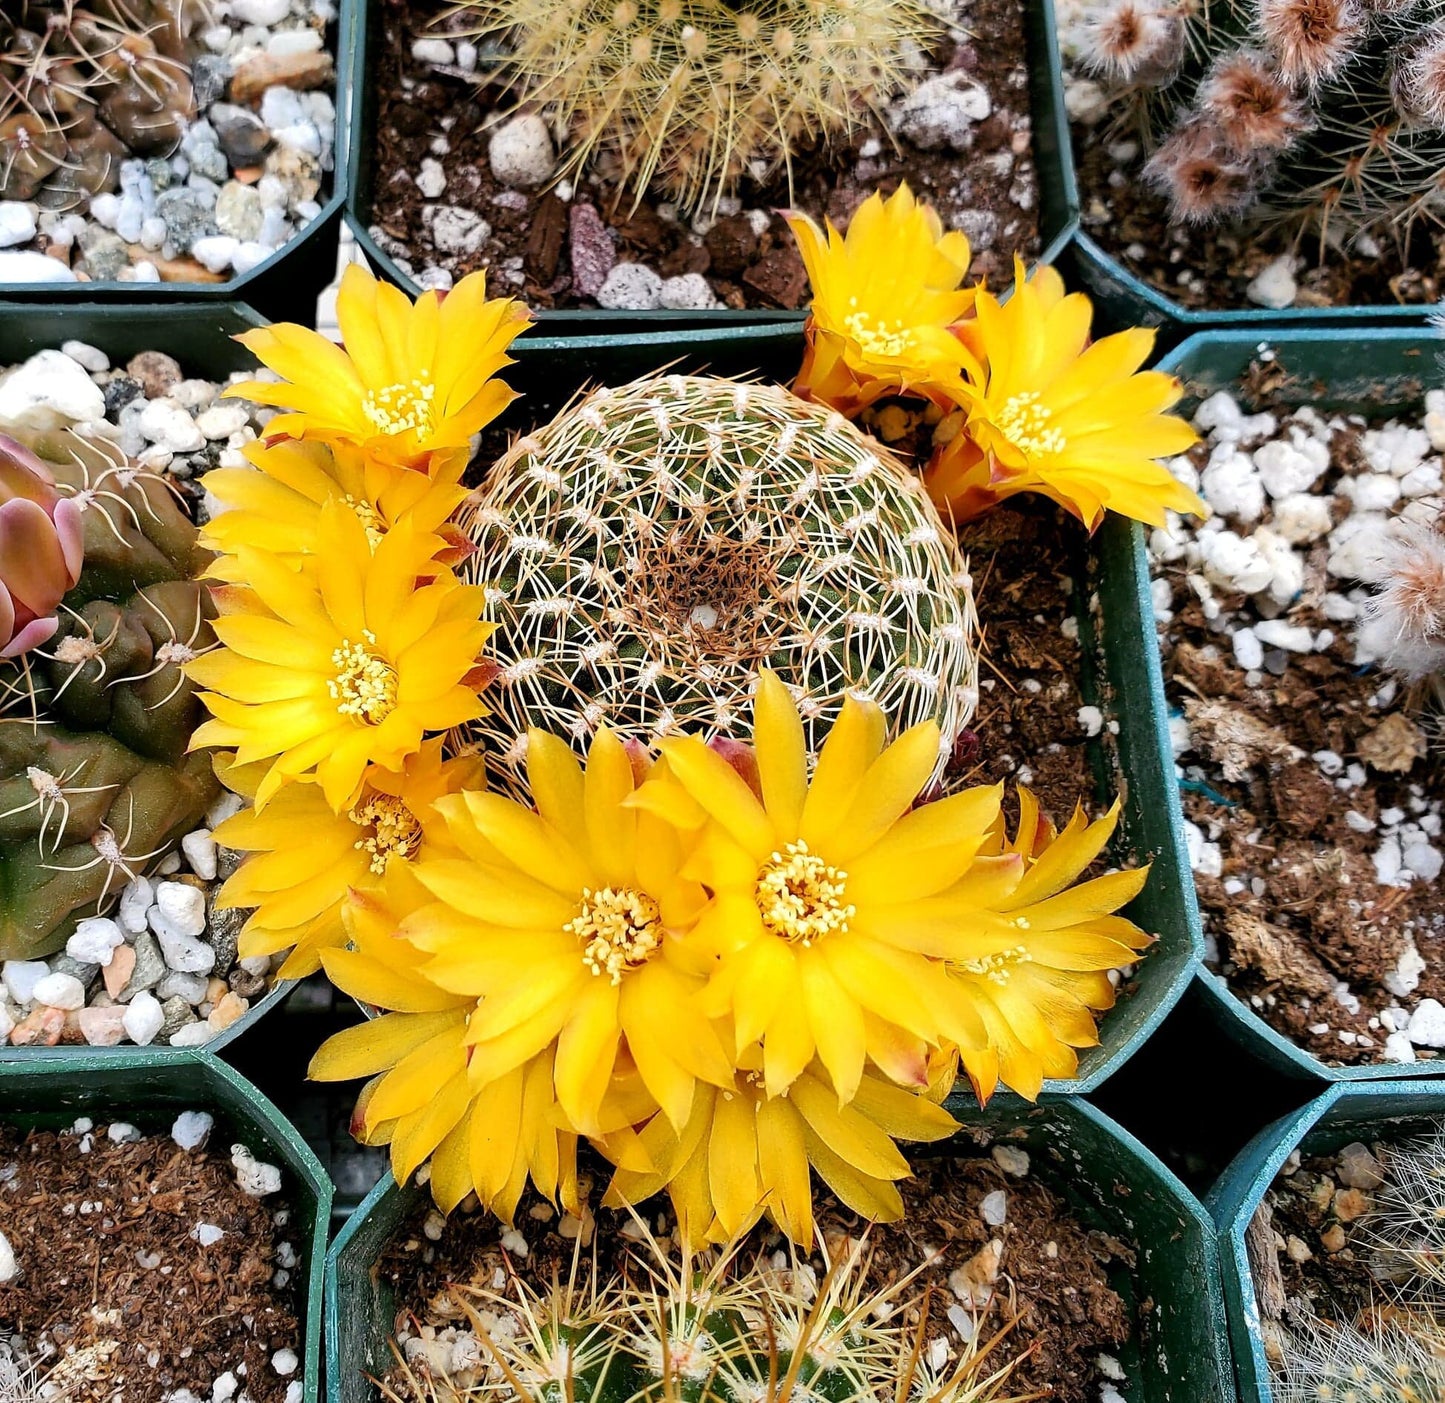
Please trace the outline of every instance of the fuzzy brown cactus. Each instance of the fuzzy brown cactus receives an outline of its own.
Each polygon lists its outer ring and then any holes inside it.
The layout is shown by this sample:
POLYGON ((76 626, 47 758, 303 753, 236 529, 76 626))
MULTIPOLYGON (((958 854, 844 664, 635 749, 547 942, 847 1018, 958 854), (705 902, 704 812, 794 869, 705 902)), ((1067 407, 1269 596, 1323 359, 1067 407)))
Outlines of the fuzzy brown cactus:
POLYGON ((1438 219, 1445 196, 1445 4, 1437 0, 1091 0, 1086 1, 1084 56, 1087 65, 1108 84, 1150 153, 1144 175, 1166 196, 1176 221, 1199 223, 1247 218, 1298 223, 1345 237, 1366 230, 1403 229, 1422 216, 1438 219))

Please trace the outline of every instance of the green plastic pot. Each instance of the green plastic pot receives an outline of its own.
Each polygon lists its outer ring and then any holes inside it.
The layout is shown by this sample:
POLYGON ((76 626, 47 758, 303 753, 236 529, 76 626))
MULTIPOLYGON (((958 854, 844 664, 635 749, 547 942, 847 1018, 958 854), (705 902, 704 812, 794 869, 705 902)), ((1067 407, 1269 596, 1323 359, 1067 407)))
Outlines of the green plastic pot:
MULTIPOLYGON (((1034 157, 1039 181, 1042 253, 1039 261, 1049 264, 1061 256, 1077 227, 1079 207, 1064 100, 1053 0, 1026 0, 1034 157)), ((369 80, 368 54, 379 44, 383 0, 355 0, 357 11, 347 53, 351 140, 347 167, 345 217, 357 241, 378 273, 415 296, 420 287, 370 235, 377 105, 369 80)), ((625 314, 601 309, 544 309, 536 314, 545 327, 556 334, 645 331, 661 327, 679 328, 709 326, 740 328, 752 324, 802 322, 806 312, 762 309, 668 310, 625 314)))
POLYGON ((215 1117, 214 1146, 243 1142, 259 1157, 283 1169, 283 1190, 293 1214, 299 1261, 295 1276, 304 1276, 305 1290, 298 1293, 304 1336, 304 1401, 314 1403, 320 1400, 323 1272, 332 1197, 332 1185, 310 1149, 270 1102, 239 1074, 206 1052, 175 1050, 160 1063, 145 1056, 145 1049, 109 1049, 87 1063, 83 1078, 72 1060, 51 1050, 41 1053, 0 1051, 0 1122, 27 1128, 59 1129, 83 1115, 100 1122, 120 1118, 147 1132, 168 1134, 176 1114, 186 1109, 207 1110, 215 1117))
POLYGON ((1269 1367, 1262 1342, 1258 1305, 1244 1237, 1254 1213, 1291 1153, 1298 1148, 1304 1156, 1328 1154, 1352 1142, 1392 1141, 1438 1127, 1445 1112, 1445 1086, 1417 1081, 1383 1081, 1333 1085, 1299 1110, 1267 1126, 1236 1157, 1208 1195, 1208 1204, 1219 1231, 1221 1267, 1240 1403, 1273 1403, 1269 1367))
POLYGON ((80 282, 60 284, 0 283, 0 298, 44 308, 47 316, 53 308, 97 303, 135 311, 148 305, 169 308, 189 302, 216 304, 242 300, 269 318, 294 320, 314 327, 316 298, 335 276, 341 224, 346 200, 348 114, 351 108, 348 36, 355 27, 354 11, 359 0, 339 0, 338 17, 330 27, 336 53, 336 145, 330 192, 316 217, 300 233, 251 271, 219 283, 80 282))
POLYGON ((1186 308, 1136 276, 1081 228, 1076 231, 1065 258, 1073 276, 1070 283, 1080 285, 1092 296, 1097 310, 1096 325, 1105 331, 1140 325, 1159 328, 1162 344, 1171 345, 1187 336, 1210 329, 1243 331, 1247 334, 1267 334, 1277 328, 1300 329, 1334 327, 1350 328, 1360 335, 1366 328, 1417 328, 1425 325, 1433 306, 1353 305, 1325 308, 1287 308, 1278 310, 1259 307, 1210 310, 1186 308))
MULTIPOLYGON (((1046 1098, 1034 1107, 1006 1097, 981 1113, 970 1099, 956 1098, 949 1106, 965 1123, 965 1132, 929 1153, 968 1152, 967 1136, 1003 1139, 1029 1151, 1032 1173, 1060 1195, 1084 1224, 1138 1245, 1136 1267, 1112 1273, 1113 1283, 1135 1315, 1136 1336, 1117 1354, 1129 1378, 1121 1388, 1128 1403, 1223 1403, 1233 1396, 1214 1227, 1202 1205, 1145 1146, 1082 1099, 1046 1098)), ((401 1189, 388 1172, 335 1238, 326 1260, 327 1403, 373 1403, 375 1392, 365 1376, 381 1376, 393 1363, 389 1345, 397 1302, 374 1268, 386 1244, 427 1195, 413 1184, 401 1189)))
MULTIPOLYGON (((1160 362, 1159 367, 1182 378, 1187 394, 1178 411, 1188 415, 1198 402, 1223 389, 1242 397, 1241 379, 1266 348, 1292 376, 1274 398, 1288 404, 1310 404, 1324 412, 1388 414, 1420 406, 1426 389, 1440 383, 1445 340, 1424 330, 1397 327, 1372 330, 1311 328, 1290 330, 1263 338, 1255 331, 1238 330, 1207 332, 1190 337, 1160 362)), ((1278 1073, 1296 1079, 1355 1082, 1445 1075, 1445 1062, 1333 1067, 1281 1035, 1230 990, 1225 980, 1201 965, 1197 976, 1202 1004, 1219 1028, 1278 1073)), ((1200 916, 1191 875, 1185 872, 1183 912, 1203 949, 1200 916)), ((1136 565, 1147 577, 1148 567, 1142 530, 1134 531, 1136 565)))
MULTIPOLYGON (((0 302, 0 368, 25 359, 43 349, 54 348, 74 338, 104 351, 116 365, 145 350, 163 350, 175 357, 187 374, 220 381, 236 371, 255 367, 254 357, 230 338, 264 323, 251 308, 232 304, 183 304, 120 307, 93 303, 71 303, 39 310, 29 303, 0 302)), ((205 1046, 214 1053, 237 1039, 286 997, 291 987, 290 981, 276 985, 239 1019, 205 1046)), ((87 1067, 101 1065, 115 1050, 79 1045, 29 1051, 12 1050, 11 1055, 27 1057, 57 1056, 86 1059, 87 1067)), ((155 1064, 167 1064, 182 1053, 169 1047, 131 1048, 131 1054, 155 1064)))

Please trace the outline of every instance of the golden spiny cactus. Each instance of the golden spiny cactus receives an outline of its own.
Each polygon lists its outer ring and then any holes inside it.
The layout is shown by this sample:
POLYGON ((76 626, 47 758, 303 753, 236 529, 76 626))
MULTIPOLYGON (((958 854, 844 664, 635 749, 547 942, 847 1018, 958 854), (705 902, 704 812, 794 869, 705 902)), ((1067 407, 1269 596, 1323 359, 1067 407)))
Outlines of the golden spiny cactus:
POLYGON ((594 151, 607 151, 621 160, 624 181, 639 196, 653 179, 690 209, 716 199, 738 175, 756 166, 764 173, 784 163, 800 143, 847 132, 861 114, 879 106, 903 83, 909 60, 938 27, 922 0, 758 0, 734 5, 725 0, 472 0, 459 8, 477 36, 501 38, 511 49, 504 68, 519 99, 551 109, 572 137, 571 169, 582 167, 594 151))

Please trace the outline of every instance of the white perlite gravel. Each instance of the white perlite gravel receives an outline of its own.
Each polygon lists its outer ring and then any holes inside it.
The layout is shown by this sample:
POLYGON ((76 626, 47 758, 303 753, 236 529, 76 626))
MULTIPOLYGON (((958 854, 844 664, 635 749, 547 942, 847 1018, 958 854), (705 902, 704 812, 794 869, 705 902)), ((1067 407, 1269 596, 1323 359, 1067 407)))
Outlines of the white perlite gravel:
POLYGON ((335 0, 217 0, 206 9, 212 20, 200 33, 202 51, 190 64, 198 112, 174 153, 122 160, 112 188, 64 210, 42 208, 43 202, 0 201, 0 282, 208 282, 205 273, 231 278, 253 270, 317 218, 331 182, 336 134, 334 57, 325 50, 325 31, 338 14, 335 0))
MULTIPOLYGON (((239 960, 236 946, 246 912, 214 910, 214 893, 237 866, 240 855, 217 847, 211 831, 243 805, 238 796, 223 794, 205 817, 203 826, 181 838, 180 849, 128 884, 105 910, 82 918, 62 951, 45 959, 0 961, 0 1042, 22 1047, 62 1044, 200 1046, 231 1026, 267 991, 278 956, 239 960)), ((142 352, 123 367, 114 367, 98 348, 73 340, 0 372, 0 435, 27 425, 69 423, 85 436, 106 438, 150 470, 165 473, 185 486, 213 467, 246 466, 241 449, 255 438, 275 411, 219 397, 223 385, 185 377, 179 363, 161 352, 142 352)), ((201 515, 217 504, 200 501, 201 515)))
MULTIPOLYGON (((1442 474, 1445 463, 1445 390, 1429 391, 1420 415, 1371 428, 1360 417, 1325 417, 1307 406, 1282 419, 1271 413, 1248 415, 1231 395, 1218 392, 1200 404, 1193 419, 1208 448, 1202 472, 1189 457, 1171 463, 1175 476, 1202 493, 1215 514, 1203 523, 1169 514, 1169 525, 1149 533, 1153 597, 1161 633, 1168 636, 1175 607, 1194 597, 1217 636, 1214 652, 1244 673, 1247 687, 1263 687, 1311 654, 1330 650, 1339 635, 1352 637, 1395 521, 1435 522, 1445 505, 1442 474)), ((1374 836, 1372 862, 1378 887, 1405 889, 1437 881, 1445 864, 1445 799, 1422 781, 1408 785, 1409 804, 1368 816, 1352 808, 1349 795, 1366 784, 1370 773, 1358 757, 1322 750, 1308 757, 1337 793, 1342 816, 1350 830, 1374 836)), ((1431 919, 1416 930, 1394 969, 1380 970, 1379 983, 1396 1002, 1368 1018, 1369 1035, 1340 1028, 1340 1042, 1369 1049, 1374 1060, 1412 1062, 1418 1049, 1445 1048, 1445 1010, 1434 998, 1412 998, 1445 935, 1444 891, 1431 919)), ((1195 873, 1215 879, 1224 873, 1219 829, 1185 823, 1190 860, 1195 873)), ((1197 763, 1188 719, 1175 714, 1170 724, 1178 772, 1185 783, 1206 784, 1209 771, 1197 763)), ((1398 710, 1401 688, 1383 671, 1370 703, 1382 716, 1398 710)), ((1332 1034, 1328 999, 1315 1001, 1312 1035, 1332 1034)), ((1354 1013, 1362 1011, 1358 994, 1341 981, 1332 1002, 1354 1013)), ((1206 912, 1207 959, 1218 968, 1220 953, 1206 912)), ((1357 640, 1354 659, 1363 667, 1375 661, 1357 640)), ((1256 875, 1252 895, 1268 898, 1268 881, 1256 875)), ((1267 761, 1245 768, 1230 781, 1261 773, 1267 761)), ((1252 995, 1256 1008, 1268 1008, 1275 995, 1252 995)), ((1230 877, 1223 890, 1245 891, 1241 878, 1230 877)))

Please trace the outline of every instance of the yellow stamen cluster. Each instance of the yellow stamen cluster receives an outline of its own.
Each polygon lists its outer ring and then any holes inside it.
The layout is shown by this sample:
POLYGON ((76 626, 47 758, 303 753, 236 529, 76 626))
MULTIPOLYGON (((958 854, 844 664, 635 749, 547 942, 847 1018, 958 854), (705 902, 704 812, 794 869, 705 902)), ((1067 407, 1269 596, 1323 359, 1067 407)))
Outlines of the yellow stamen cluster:
MULTIPOLYGON (((866 310, 861 309, 850 312, 844 319, 844 326, 851 337, 856 340, 864 352, 872 355, 895 357, 903 355, 914 347, 916 339, 901 319, 878 317, 866 310)), ((850 298, 850 306, 857 307, 858 298, 850 298)))
POLYGON ((607 975, 614 986, 620 984, 623 974, 644 965, 662 943, 663 930, 659 909, 655 900, 647 894, 628 888, 617 890, 609 887, 595 891, 584 888, 578 914, 562 927, 583 940, 582 962, 595 975, 607 975))
POLYGON ((1019 945, 1008 950, 975 959, 960 962, 958 968, 967 973, 983 977, 1002 987, 1009 982, 1012 969, 1017 966, 1031 962, 1032 957, 1026 945, 1019 945))
POLYGON ((337 674, 327 685, 329 695, 336 700, 338 714, 361 719, 372 725, 381 725, 396 707, 398 698, 398 678, 395 669, 374 651, 378 640, 370 628, 362 631, 363 642, 355 643, 346 638, 332 653, 332 662, 337 674))
POLYGON ((408 382, 400 382, 367 391, 362 402, 362 411, 379 433, 398 434, 410 431, 429 434, 434 426, 436 388, 427 372, 423 372, 408 382))
POLYGON ((833 932, 845 932, 857 908, 844 903, 847 873, 829 864, 809 850, 807 843, 800 839, 771 854, 771 859, 763 865, 757 881, 756 898, 764 926, 784 940, 805 946, 833 932))
POLYGON ((407 804, 401 798, 372 792, 348 812, 351 821, 369 832, 355 842, 354 847, 370 856, 369 869, 375 875, 384 875, 388 859, 393 856, 414 857, 420 848, 423 836, 422 826, 407 804))
POLYGON ((999 412, 996 423, 1000 432, 1024 453, 1033 456, 1063 453, 1068 442, 1062 433, 1048 422, 1052 416, 1052 410, 1040 402, 1040 394, 1034 390, 1017 394, 1008 399, 999 412))
POLYGON ((369 542, 374 549, 379 544, 387 529, 387 523, 373 502, 346 493, 344 500, 355 514, 365 530, 369 542))

